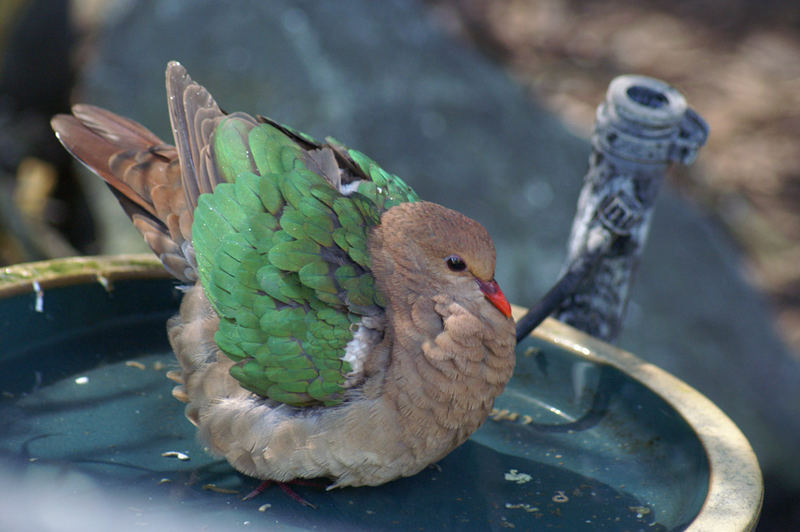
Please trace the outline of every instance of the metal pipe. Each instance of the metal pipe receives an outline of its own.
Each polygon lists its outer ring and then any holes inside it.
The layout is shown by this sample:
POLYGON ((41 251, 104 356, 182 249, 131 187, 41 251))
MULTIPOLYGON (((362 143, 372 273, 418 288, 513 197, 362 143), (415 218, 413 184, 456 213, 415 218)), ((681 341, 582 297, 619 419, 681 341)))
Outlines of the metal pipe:
POLYGON ((691 164, 709 135, 708 125, 696 112, 689 108, 682 94, 662 81, 638 75, 616 77, 609 86, 605 101, 598 108, 589 166, 579 198, 568 246, 568 257, 560 279, 544 298, 517 324, 518 339, 523 338, 550 313, 557 319, 604 340, 611 341, 619 335, 631 284, 647 237, 655 201, 667 169, 671 163, 691 164))

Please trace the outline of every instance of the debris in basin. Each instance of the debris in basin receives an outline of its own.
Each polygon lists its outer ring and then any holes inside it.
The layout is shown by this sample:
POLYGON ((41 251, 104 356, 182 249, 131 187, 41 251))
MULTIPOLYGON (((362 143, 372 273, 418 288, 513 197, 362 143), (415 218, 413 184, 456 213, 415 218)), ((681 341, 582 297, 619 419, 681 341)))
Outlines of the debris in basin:
POLYGON ((636 513, 636 519, 640 519, 651 512, 650 508, 643 506, 630 506, 628 509, 632 512, 636 513))
POLYGON ((509 503, 505 503, 505 508, 510 509, 522 509, 529 513, 537 512, 540 511, 539 508, 526 503, 521 503, 515 504, 509 503))
POLYGON ((523 484, 533 480, 530 474, 520 472, 516 469, 510 469, 504 476, 505 480, 519 484, 523 484))
POLYGON ((239 490, 232 489, 219 487, 216 484, 210 483, 202 485, 202 490, 212 491, 217 493, 228 494, 238 494, 239 490))
POLYGON ((174 457, 182 461, 186 461, 190 460, 190 458, 187 454, 177 451, 169 451, 162 453, 162 457, 174 457))

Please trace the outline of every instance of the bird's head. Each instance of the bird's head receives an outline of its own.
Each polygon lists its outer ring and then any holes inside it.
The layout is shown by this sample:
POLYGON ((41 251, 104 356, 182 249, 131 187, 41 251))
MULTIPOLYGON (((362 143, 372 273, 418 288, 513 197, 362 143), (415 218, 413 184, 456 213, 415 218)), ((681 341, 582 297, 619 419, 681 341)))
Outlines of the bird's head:
POLYGON ((464 302, 486 300, 507 317, 511 317, 511 306, 494 278, 496 252, 494 244, 485 228, 477 222, 457 212, 434 203, 421 201, 401 204, 391 208, 382 215, 377 237, 381 240, 373 257, 373 269, 400 273, 407 290, 428 295, 445 292, 464 302))

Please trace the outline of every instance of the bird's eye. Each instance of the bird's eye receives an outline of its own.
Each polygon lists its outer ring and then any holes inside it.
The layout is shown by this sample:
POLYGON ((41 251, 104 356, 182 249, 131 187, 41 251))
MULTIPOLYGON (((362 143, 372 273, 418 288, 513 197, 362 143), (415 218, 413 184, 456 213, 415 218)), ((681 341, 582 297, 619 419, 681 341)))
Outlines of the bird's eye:
POLYGON ((466 269, 466 264, 460 256, 456 255, 449 255, 445 260, 448 267, 451 271, 462 271, 466 269))

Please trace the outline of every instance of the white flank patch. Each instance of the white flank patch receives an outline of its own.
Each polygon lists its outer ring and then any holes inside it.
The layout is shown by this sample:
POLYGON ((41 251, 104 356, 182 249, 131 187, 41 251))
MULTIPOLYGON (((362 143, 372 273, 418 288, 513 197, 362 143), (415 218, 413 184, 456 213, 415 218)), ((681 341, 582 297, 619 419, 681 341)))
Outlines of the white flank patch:
POLYGON ((364 362, 373 344, 370 337, 372 331, 363 325, 359 325, 351 340, 346 345, 345 352, 341 359, 350 364, 351 370, 347 375, 345 386, 350 387, 358 381, 363 371, 364 362))
POLYGON ((348 196, 357 191, 360 184, 365 181, 361 180, 356 180, 347 184, 342 184, 339 189, 340 193, 346 196, 348 196))

